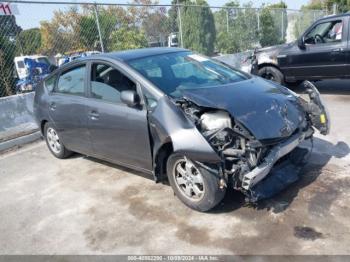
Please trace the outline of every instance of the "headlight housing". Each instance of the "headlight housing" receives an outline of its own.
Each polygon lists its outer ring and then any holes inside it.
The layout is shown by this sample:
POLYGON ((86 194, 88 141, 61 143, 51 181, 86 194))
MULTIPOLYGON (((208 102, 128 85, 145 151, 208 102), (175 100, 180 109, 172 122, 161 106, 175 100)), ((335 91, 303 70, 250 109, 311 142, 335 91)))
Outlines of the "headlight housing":
POLYGON ((204 131, 208 131, 226 128, 232 128, 232 122, 230 117, 228 113, 224 111, 218 110, 216 111, 211 111, 203 113, 200 118, 200 125, 202 130, 204 131))

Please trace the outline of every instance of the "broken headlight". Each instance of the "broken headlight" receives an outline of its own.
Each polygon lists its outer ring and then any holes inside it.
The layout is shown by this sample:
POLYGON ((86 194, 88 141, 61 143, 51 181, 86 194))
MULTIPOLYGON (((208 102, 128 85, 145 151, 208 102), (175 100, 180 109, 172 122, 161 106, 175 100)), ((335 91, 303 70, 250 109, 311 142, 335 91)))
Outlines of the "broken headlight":
POLYGON ((228 113, 224 111, 211 111, 209 112, 203 113, 200 118, 200 124, 201 128, 203 131, 207 131, 216 130, 224 128, 232 128, 232 127, 231 119, 228 113))

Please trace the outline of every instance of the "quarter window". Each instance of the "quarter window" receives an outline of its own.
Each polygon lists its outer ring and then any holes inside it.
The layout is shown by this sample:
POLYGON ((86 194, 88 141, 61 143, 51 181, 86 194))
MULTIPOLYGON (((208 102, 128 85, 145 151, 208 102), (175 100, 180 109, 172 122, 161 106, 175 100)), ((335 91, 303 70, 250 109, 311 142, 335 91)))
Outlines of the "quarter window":
POLYGON ((82 96, 84 95, 84 81, 85 77, 86 67, 85 65, 77 67, 76 67, 65 72, 59 77, 57 88, 55 91, 59 93, 75 95, 82 96))
POLYGON ((136 91, 136 84, 118 70, 108 65, 104 64, 96 64, 98 63, 92 65, 91 78, 91 97, 114 103, 118 103, 121 102, 120 95, 122 91, 129 90, 136 91))

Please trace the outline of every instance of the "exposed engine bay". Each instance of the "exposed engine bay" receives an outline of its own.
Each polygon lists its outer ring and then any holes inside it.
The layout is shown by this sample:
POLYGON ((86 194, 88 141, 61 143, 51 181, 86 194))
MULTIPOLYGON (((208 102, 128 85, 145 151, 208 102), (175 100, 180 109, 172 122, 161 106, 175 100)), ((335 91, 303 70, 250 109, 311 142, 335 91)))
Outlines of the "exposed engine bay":
POLYGON ((271 196, 280 191, 288 185, 294 182, 298 179, 298 172, 307 155, 309 155, 309 150, 298 146, 305 140, 312 140, 314 129, 318 129, 320 133, 326 135, 329 131, 329 117, 320 99, 320 96, 316 88, 312 83, 305 81, 304 85, 305 89, 305 98, 291 92, 297 99, 298 103, 304 115, 295 131, 289 135, 261 141, 255 138, 251 132, 225 110, 203 107, 199 106, 190 100, 185 99, 178 102, 181 107, 187 116, 195 125, 222 160, 221 166, 222 174, 222 178, 221 182, 222 186, 231 186, 235 189, 243 192, 246 196, 247 201, 254 202, 271 196))

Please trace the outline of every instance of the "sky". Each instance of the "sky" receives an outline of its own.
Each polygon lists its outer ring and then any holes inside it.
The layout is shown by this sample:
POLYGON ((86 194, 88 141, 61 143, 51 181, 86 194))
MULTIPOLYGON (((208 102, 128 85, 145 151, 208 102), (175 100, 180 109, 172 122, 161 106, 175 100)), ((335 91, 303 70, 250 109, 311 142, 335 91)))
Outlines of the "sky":
MULTIPOLYGON (((40 4, 22 4, 18 3, 17 6, 19 11, 19 15, 16 15, 17 24, 21 26, 24 30, 25 29, 31 28, 39 26, 39 22, 43 20, 49 20, 52 18, 54 10, 67 8, 67 5, 40 4)), ((263 3, 267 4, 271 4, 280 2, 280 0, 257 0, 253 1, 247 0, 240 0, 239 2, 242 4, 252 2, 254 7, 260 7, 263 3)), ((289 9, 300 9, 300 7, 308 2, 308 0, 283 0, 286 2, 289 9)), ((79 2, 85 2, 108 3, 127 3, 132 1, 112 0, 82 0, 79 2)), ((207 0, 210 6, 223 6, 229 0, 207 0)), ((170 4, 171 0, 159 0, 159 4, 170 4)), ((73 0, 72 2, 78 2, 73 0)), ((50 2, 49 0, 45 2, 50 2)), ((54 1, 60 1, 56 0, 54 1)))

